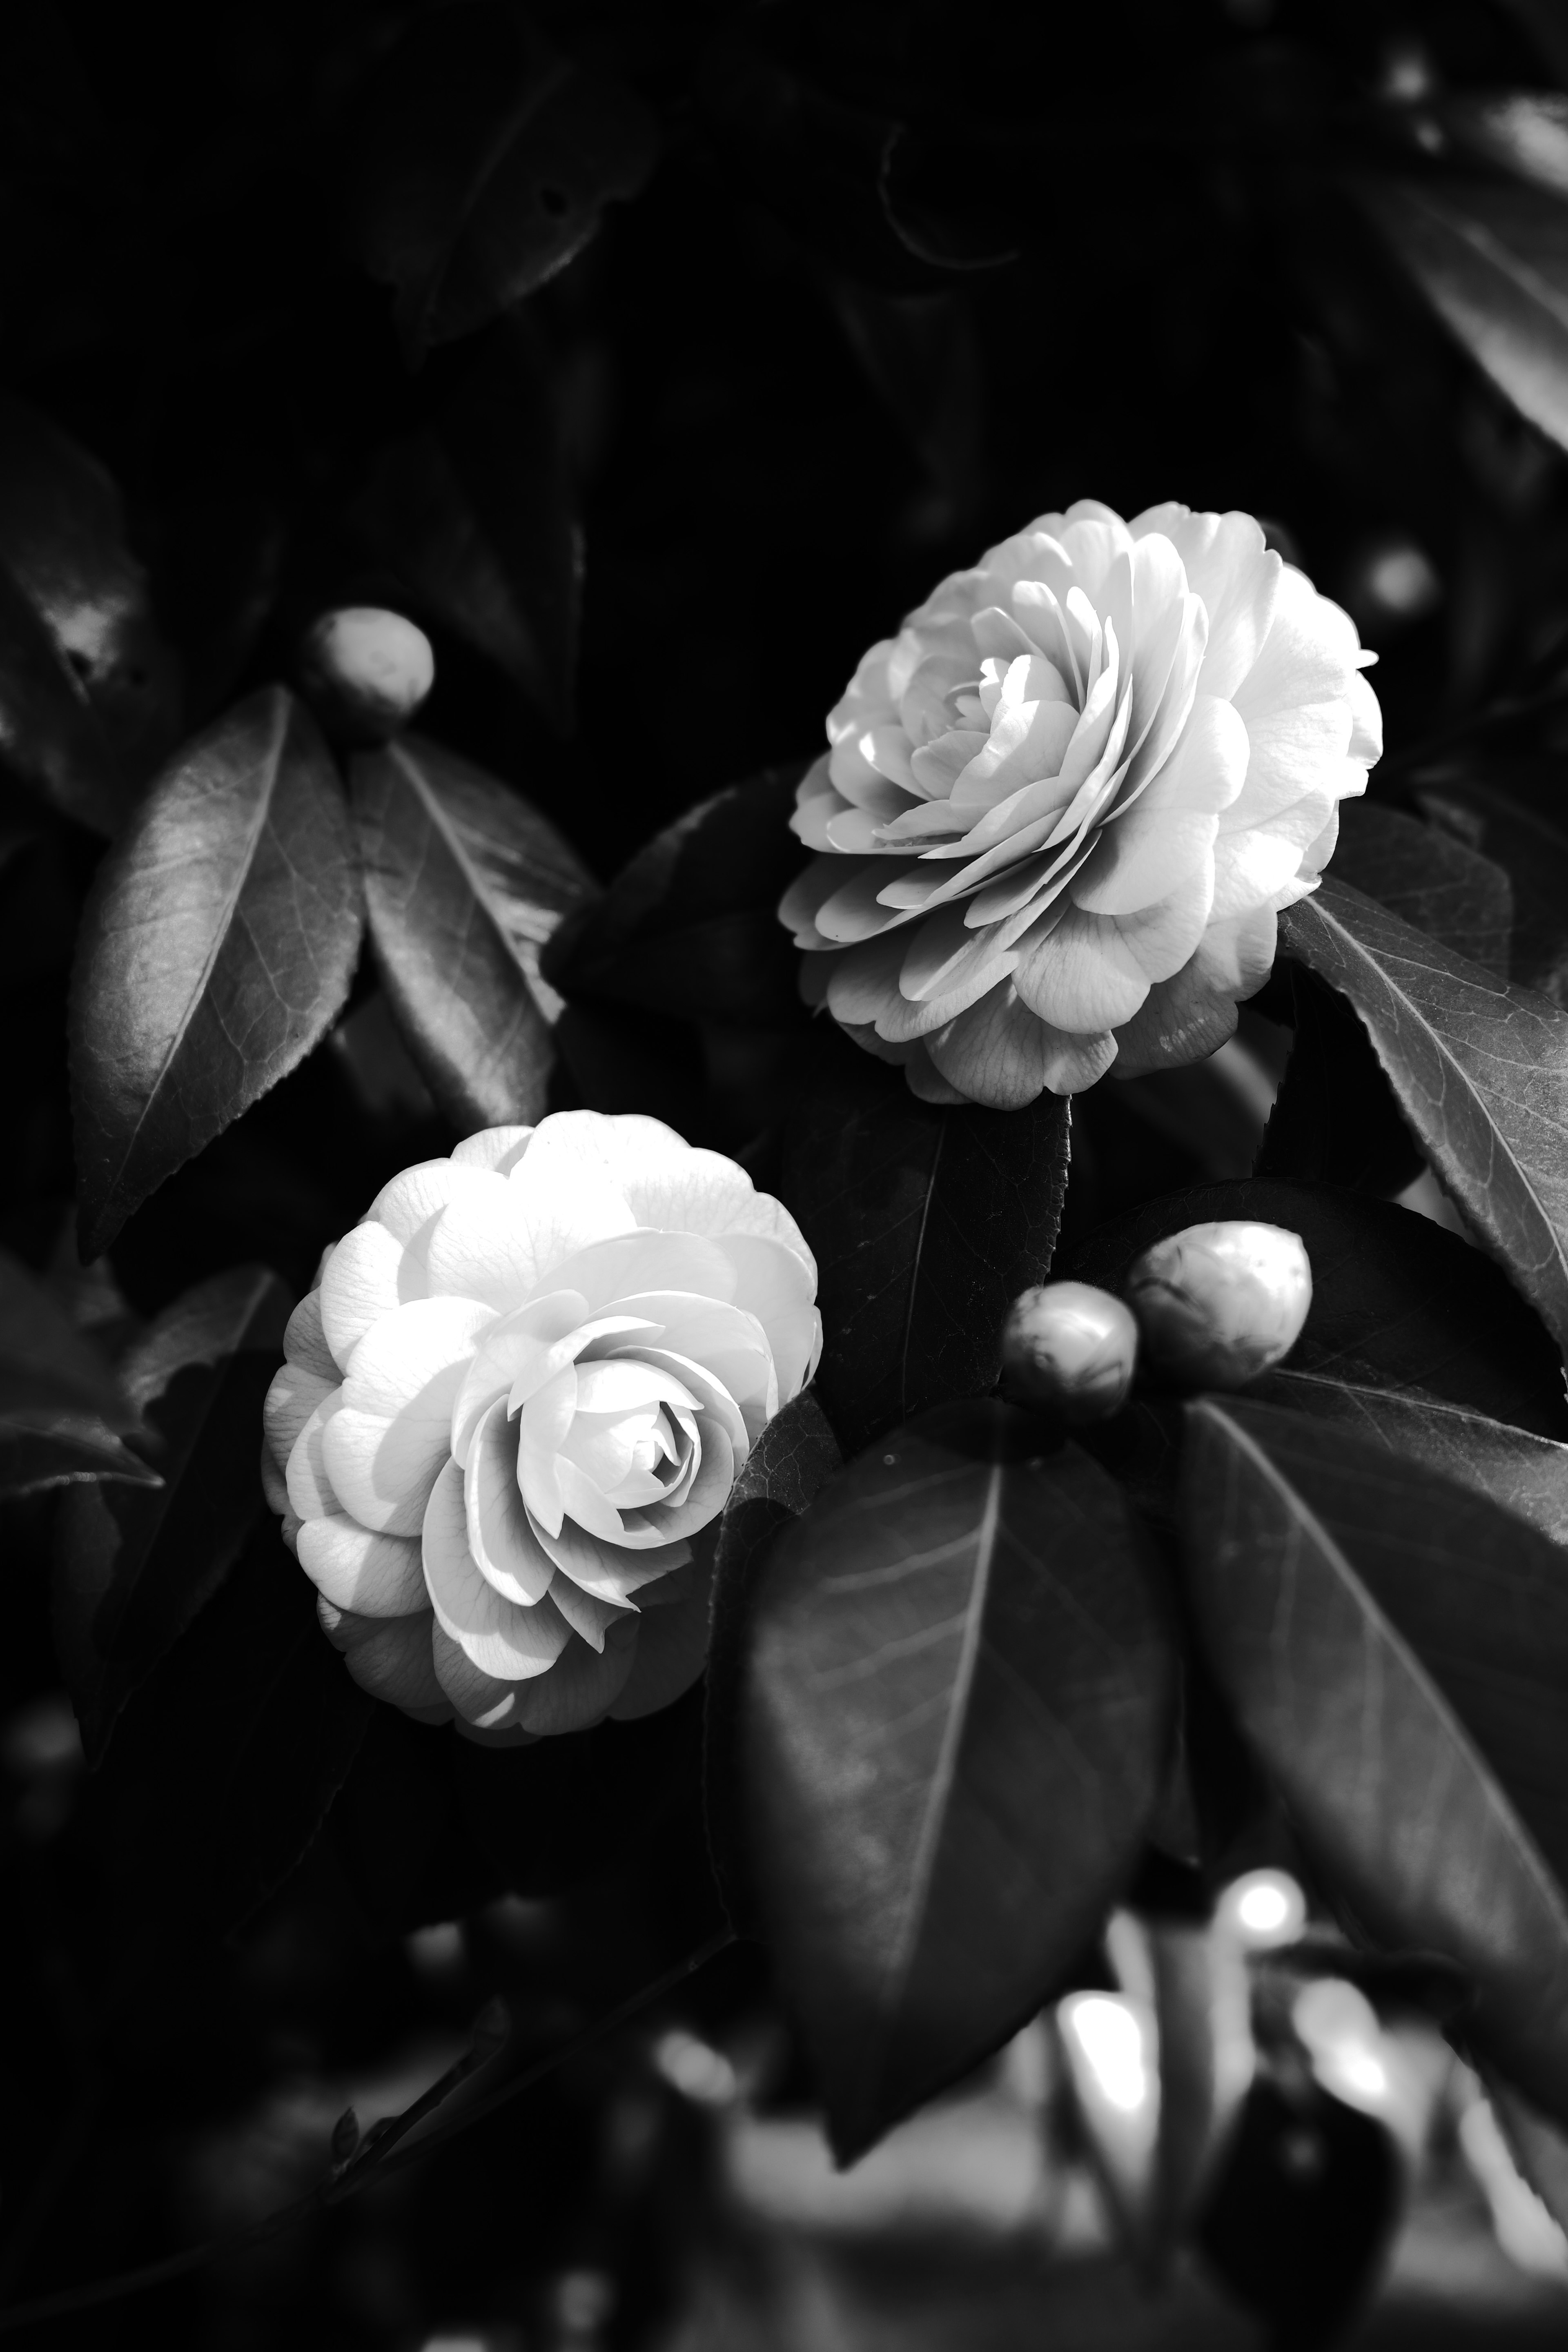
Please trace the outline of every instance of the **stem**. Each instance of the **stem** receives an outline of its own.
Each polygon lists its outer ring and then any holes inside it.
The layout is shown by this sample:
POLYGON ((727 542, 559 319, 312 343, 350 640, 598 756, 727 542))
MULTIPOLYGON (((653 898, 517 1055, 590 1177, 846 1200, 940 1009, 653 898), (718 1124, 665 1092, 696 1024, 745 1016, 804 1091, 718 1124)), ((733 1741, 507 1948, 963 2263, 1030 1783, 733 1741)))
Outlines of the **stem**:
POLYGON ((414 2145, 395 2150, 395 2143, 475 2069, 459 2062, 338 2173, 290 2204, 248 2226, 133 2270, 0 2310, 0 2336, 98 2307, 183 2278, 229 2254, 265 2242, 308 2218, 324 2212, 369 2184, 420 2160, 610 2035, 637 2013, 676 1987, 735 1941, 733 1930, 727 1927, 565 2042, 530 2065, 414 2145))

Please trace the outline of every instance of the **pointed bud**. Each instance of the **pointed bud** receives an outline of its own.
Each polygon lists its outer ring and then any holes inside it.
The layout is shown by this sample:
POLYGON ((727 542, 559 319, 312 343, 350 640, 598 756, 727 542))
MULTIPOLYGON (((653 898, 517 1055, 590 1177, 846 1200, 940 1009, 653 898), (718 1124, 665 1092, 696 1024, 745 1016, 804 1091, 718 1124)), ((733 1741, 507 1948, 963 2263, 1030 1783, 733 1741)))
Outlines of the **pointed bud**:
POLYGON ((1294 1345, 1305 1323, 1311 1298, 1311 1276, 1307 1253, 1298 1235, 1272 1225, 1235 1222, 1195 1225, 1154 1244, 1134 1263, 1125 1286, 1149 1355, 1163 1372, 1189 1387, 1237 1388, 1279 1362, 1294 1345))
POLYGON ((1137 1326, 1127 1306, 1109 1293, 1080 1282, 1063 1281, 1030 1289, 1020 1296, 1010 1311, 1002 1336, 1003 1381, 1006 1393, 1020 1402, 1073 1423, 1086 1423, 1110 1416, 1122 1405, 1132 1380, 1138 1340, 1137 1326))
POLYGON ((331 735, 342 742, 366 744, 383 740, 411 718, 432 689, 435 660, 428 639, 416 625, 394 611, 372 607, 349 607, 323 614, 308 631, 300 649, 299 669, 300 687, 331 735))

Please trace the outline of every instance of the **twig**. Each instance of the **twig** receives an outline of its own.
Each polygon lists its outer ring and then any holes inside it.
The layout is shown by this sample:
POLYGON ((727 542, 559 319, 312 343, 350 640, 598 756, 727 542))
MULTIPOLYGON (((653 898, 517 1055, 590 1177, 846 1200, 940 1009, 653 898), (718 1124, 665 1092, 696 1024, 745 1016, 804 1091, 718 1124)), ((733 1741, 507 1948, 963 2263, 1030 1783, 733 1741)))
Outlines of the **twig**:
POLYGON ((393 2154, 395 2144, 477 2069, 473 2053, 458 2063, 337 2171, 301 2198, 251 2225, 133 2270, 0 2310, 0 2336, 83 2312, 172 2283, 230 2254, 264 2243, 306 2219, 327 2211, 358 2190, 423 2158, 613 2033, 626 2021, 689 1977, 734 1941, 733 1931, 726 1927, 555 2050, 541 2058, 416 2143, 393 2154))

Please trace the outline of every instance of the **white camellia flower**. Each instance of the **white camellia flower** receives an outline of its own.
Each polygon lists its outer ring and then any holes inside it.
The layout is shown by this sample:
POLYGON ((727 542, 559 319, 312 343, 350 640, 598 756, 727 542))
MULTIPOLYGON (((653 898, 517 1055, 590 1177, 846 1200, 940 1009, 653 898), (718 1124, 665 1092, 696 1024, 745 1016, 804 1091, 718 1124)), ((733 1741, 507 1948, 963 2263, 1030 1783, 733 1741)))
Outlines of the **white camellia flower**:
POLYGON ((449 1720, 479 1740, 508 1743, 663 1707, 694 1682, 706 1655, 710 1545, 693 1542, 718 1517, 759 1431, 810 1380, 821 1345, 814 1260, 791 1216, 737 1166, 648 1118, 574 1112, 481 1133, 385 1185, 363 1222, 326 1254, 316 1287, 295 1308, 267 1404, 263 1479, 301 1565, 319 1588, 321 1620, 363 1688, 426 1721, 449 1720))
POLYGON ((831 750, 802 780, 794 829, 818 854, 780 908, 805 954, 802 989, 874 1055, 904 1065, 910 1087, 927 1100, 1008 1108, 1089 1087, 1114 1063, 1122 1076, 1203 1058, 1235 1030, 1237 1002, 1259 988, 1274 962, 1277 911, 1310 891, 1334 847, 1341 801, 1362 792, 1381 748, 1381 716, 1352 621, 1267 546, 1254 519, 1162 504, 1129 522, 1087 499, 1037 521, 942 583, 893 638, 872 646, 827 723, 831 750))

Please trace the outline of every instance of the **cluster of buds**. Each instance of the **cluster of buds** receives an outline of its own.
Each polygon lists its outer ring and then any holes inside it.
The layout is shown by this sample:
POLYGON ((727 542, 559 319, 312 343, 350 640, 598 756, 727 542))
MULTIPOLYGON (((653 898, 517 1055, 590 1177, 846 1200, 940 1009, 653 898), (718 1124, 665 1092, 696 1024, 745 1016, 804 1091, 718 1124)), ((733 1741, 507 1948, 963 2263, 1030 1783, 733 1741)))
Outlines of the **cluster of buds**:
POLYGON ((1080 1281, 1054 1282, 1025 1292, 1015 1303, 1004 1329, 1002 1346, 1004 1385, 1016 1400, 1073 1425, 1102 1420, 1118 1412, 1131 1390, 1141 1348, 1162 1378, 1183 1388, 1236 1389, 1279 1363, 1300 1338, 1310 1303, 1312 1276, 1300 1237, 1275 1226, 1242 1221, 1198 1224, 1155 1244, 1135 1261, 1126 1280, 1126 1299, 1080 1281))

